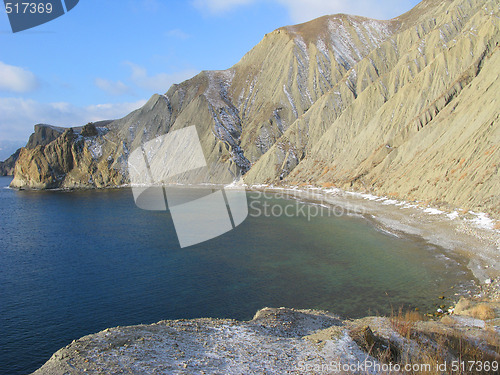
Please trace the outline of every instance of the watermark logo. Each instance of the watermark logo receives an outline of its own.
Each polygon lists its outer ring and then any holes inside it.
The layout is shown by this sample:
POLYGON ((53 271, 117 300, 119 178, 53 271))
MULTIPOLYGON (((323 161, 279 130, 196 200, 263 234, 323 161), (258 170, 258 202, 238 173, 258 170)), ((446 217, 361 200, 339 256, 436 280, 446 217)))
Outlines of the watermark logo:
POLYGON ((232 174, 227 164, 219 163, 208 164, 203 150, 213 150, 217 147, 208 140, 203 149, 196 127, 192 126, 173 131, 147 142, 133 151, 128 157, 128 168, 135 204, 143 210, 156 211, 170 211, 181 248, 198 244, 225 234, 244 222, 247 217, 270 219, 281 217, 295 218, 310 221, 320 217, 329 218, 348 216, 362 216, 366 214, 364 207, 350 202, 342 191, 335 189, 327 191, 313 188, 309 189, 290 189, 255 186, 247 193, 241 176, 232 174))
POLYGON ((217 237, 230 231, 242 223, 248 215, 248 205, 246 193, 240 178, 231 174, 226 165, 219 163, 212 165, 207 164, 200 140, 195 126, 190 126, 153 139, 133 151, 130 155, 128 161, 129 174, 135 203, 141 210, 164 211, 169 208, 181 248, 198 244, 217 237), (197 188, 188 189, 189 185, 197 188))
POLYGON ((249 209, 249 216, 253 218, 277 218, 282 217, 303 219, 309 222, 321 217, 326 218, 338 218, 346 216, 356 216, 361 217, 367 214, 364 207, 349 202, 343 191, 327 191, 307 190, 285 189, 277 190, 271 189, 258 190, 252 191, 249 195, 250 200, 249 209))
POLYGON ((79 0, 10 0, 4 0, 5 8, 12 30, 14 33, 29 29, 43 24, 53 20, 63 15, 73 9, 79 2, 79 0))

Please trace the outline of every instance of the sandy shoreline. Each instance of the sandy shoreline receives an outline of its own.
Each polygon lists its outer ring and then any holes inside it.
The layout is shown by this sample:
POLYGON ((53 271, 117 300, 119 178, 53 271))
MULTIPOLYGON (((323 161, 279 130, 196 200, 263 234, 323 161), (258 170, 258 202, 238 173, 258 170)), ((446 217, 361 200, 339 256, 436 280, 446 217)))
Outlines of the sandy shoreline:
MULTIPOLYGON (((216 189, 244 189, 248 192, 257 191, 277 194, 286 199, 291 199, 335 210, 343 214, 362 217, 369 221, 380 230, 390 235, 416 237, 449 251, 448 255, 467 260, 467 267, 472 273, 476 279, 477 288, 476 295, 482 297, 500 298, 500 230, 495 229, 495 222, 484 213, 466 212, 458 208, 450 212, 426 205, 421 202, 409 202, 357 192, 348 192, 335 188, 321 188, 310 186, 301 186, 249 185, 239 182, 228 186, 208 184, 198 185, 173 185, 180 188, 203 188, 212 187, 216 189)), ((128 188, 134 188, 131 184, 120 185, 96 190, 110 190, 128 188)), ((52 191, 69 192, 79 190, 92 190, 94 189, 48 189, 52 191)))
POLYGON ((500 294, 500 230, 493 229, 493 221, 489 220, 486 215, 480 213, 462 212, 458 210, 451 212, 445 212, 422 204, 418 202, 407 202, 366 194, 342 191, 338 189, 323 189, 312 187, 276 186, 258 185, 246 187, 250 191, 260 191, 281 194, 284 198, 294 199, 307 203, 320 205, 348 215, 361 216, 368 220, 379 229, 391 235, 400 236, 411 236, 420 238, 431 244, 439 246, 448 251, 450 256, 457 256, 468 261, 467 267, 473 274, 478 285, 478 296, 499 298, 500 294))

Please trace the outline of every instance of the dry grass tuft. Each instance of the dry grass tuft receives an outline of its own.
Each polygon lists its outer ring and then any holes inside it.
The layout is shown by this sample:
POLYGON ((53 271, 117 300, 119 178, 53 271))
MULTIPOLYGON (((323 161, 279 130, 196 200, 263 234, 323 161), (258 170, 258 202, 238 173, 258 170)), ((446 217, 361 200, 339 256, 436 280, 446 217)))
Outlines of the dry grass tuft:
POLYGON ((455 307, 455 314, 457 315, 461 315, 472 307, 472 303, 470 300, 463 297, 462 297, 455 307))
POLYGON ((458 303, 455 308, 455 315, 464 315, 472 317, 477 319, 486 320, 495 319, 496 314, 494 309, 490 305, 486 303, 481 303, 474 305, 474 303, 468 299, 462 298, 458 303))
POLYGON ((424 320, 423 315, 416 311, 408 311, 404 312, 402 308, 400 308, 397 314, 392 313, 390 319, 393 329, 397 332, 402 336, 406 338, 410 338, 412 332, 414 327, 415 323, 424 320))
POLYGON ((495 319, 495 312, 489 305, 483 304, 479 304, 471 309, 470 311, 470 315, 475 318, 483 320, 495 319))
MULTIPOLYGON (((416 374, 441 375, 444 373, 437 368, 435 364, 450 364, 450 360, 454 358, 464 362, 471 361, 492 363, 499 360, 500 345, 497 333, 492 333, 491 337, 480 343, 470 340, 461 332, 457 330, 430 330, 424 326, 417 326, 417 322, 423 321, 424 317, 418 312, 399 309, 398 313, 393 313, 389 319, 394 330, 407 340, 416 344, 411 351, 406 351, 402 348, 392 343, 394 353, 398 353, 397 361, 401 366, 419 364, 423 365, 417 372, 407 371, 406 374, 416 374)), ((471 309, 479 318, 491 317, 494 312, 488 305, 480 304, 471 309)), ((383 363, 387 363, 387 353, 379 353, 378 360, 383 363)), ((449 374, 457 375, 463 375, 471 373, 460 369, 449 374)), ((476 370, 476 374, 488 374, 492 372, 476 370)), ((462 304, 466 307, 468 301, 463 300, 462 304)), ((394 360, 395 356, 389 358, 394 360)))
MULTIPOLYGON (((408 339, 412 341, 418 347, 404 353, 400 352, 401 348, 396 348, 395 351, 399 356, 394 363, 398 363, 403 368, 411 368, 411 370, 407 370, 403 373, 413 375, 443 375, 445 372, 438 368, 437 364, 441 365, 446 364, 447 370, 446 374, 458 375, 475 374, 491 374, 496 372, 478 367, 471 372, 464 368, 459 368, 451 372, 451 362, 456 359, 462 363, 472 363, 491 364, 498 363, 500 355, 495 354, 499 352, 498 340, 490 340, 495 342, 483 342, 481 347, 475 342, 470 341, 459 332, 450 333, 442 332, 420 331, 415 330, 410 334, 408 339), (417 364, 418 366, 412 367, 417 364)), ((386 353, 381 353, 377 358, 381 363, 388 363, 388 358, 386 353)), ((396 357, 388 357, 393 361, 396 357)))

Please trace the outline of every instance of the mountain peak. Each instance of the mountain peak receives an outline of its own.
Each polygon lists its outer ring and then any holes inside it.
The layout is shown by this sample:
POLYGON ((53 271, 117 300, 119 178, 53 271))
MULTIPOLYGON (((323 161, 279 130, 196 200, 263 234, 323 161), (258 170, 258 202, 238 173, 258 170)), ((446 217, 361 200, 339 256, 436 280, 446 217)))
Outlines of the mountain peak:
POLYGON ((54 141, 35 154, 29 150, 22 150, 12 186, 31 187, 55 186, 70 187, 92 183, 102 187, 127 180, 127 156, 136 148, 160 135, 195 124, 208 163, 222 163, 235 175, 243 173, 248 184, 279 183, 298 185, 335 186, 342 189, 357 190, 408 200, 435 202, 439 205, 489 212, 497 217, 500 198, 496 192, 499 185, 498 163, 500 150, 492 140, 499 139, 498 108, 494 104, 500 90, 498 78, 500 27, 500 12, 497 0, 425 0, 412 10, 391 20, 379 20, 343 14, 324 16, 302 24, 282 27, 267 35, 233 67, 224 71, 204 71, 191 79, 170 88, 166 94, 156 96, 141 109, 109 125, 106 135, 84 140, 74 137, 75 147, 54 141), (57 165, 61 151, 72 152, 75 163, 62 168, 57 165), (47 185, 45 180, 54 170, 59 171, 47 185))

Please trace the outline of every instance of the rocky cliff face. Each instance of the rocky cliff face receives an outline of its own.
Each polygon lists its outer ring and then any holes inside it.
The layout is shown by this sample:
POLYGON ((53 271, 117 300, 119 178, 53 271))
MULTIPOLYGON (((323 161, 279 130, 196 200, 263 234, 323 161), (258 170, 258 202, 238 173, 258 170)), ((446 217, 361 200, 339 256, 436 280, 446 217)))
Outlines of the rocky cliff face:
POLYGON ((15 153, 10 156, 9 158, 2 162, 0 162, 0 176, 12 176, 14 172, 15 165, 18 159, 21 149, 17 149, 15 153))
POLYGON ((63 134, 66 129, 61 127, 57 127, 45 124, 38 124, 34 126, 34 133, 30 137, 26 146, 29 149, 33 149, 38 146, 45 146, 58 138, 62 134, 63 134))
MULTIPOLYGON (((44 146, 50 143, 56 139, 64 132, 65 128, 51 126, 51 125, 42 124, 38 124, 34 126, 34 133, 30 137, 27 144, 26 144, 25 148, 29 149, 33 149, 39 145, 44 146)), ((3 162, 0 162, 0 176, 10 176, 14 174, 15 165, 20 155, 21 149, 19 149, 3 162)))
MULTIPOLYGON (((40 144, 31 149, 27 148, 21 149, 14 171, 14 178, 10 186, 20 188, 48 189, 55 188, 80 188, 114 186, 118 186, 124 183, 125 170, 122 159, 115 160, 114 155, 123 154, 122 146, 115 143, 116 139, 107 136, 108 131, 107 127, 98 127, 94 124, 88 124, 81 128, 73 129, 65 129, 62 133, 52 134, 57 138, 45 145, 40 144)), ((36 133, 29 140, 36 142, 37 137, 36 133)))
POLYGON ((222 162, 234 174, 243 173, 247 183, 278 183, 328 186, 367 191, 403 199, 427 201, 432 204, 487 211, 500 218, 500 203, 496 187, 500 186, 499 168, 500 142, 498 95, 500 91, 498 77, 500 10, 496 0, 448 0, 439 2, 426 0, 409 12, 393 20, 383 21, 344 15, 326 16, 301 25, 284 27, 270 33, 237 64, 226 71, 206 71, 170 89, 165 95, 154 95, 144 107, 121 119, 97 127, 98 135, 67 133, 46 146, 22 150, 15 171, 13 186, 27 188, 72 187, 104 187, 129 182, 125 161, 130 152, 158 136, 195 124, 208 163, 222 162))
MULTIPOLYGON (((444 7, 428 24, 402 31, 386 42, 352 70, 359 94, 337 117, 327 108, 335 104, 335 92, 329 93, 289 130, 283 143, 288 148, 307 149, 305 159, 296 164, 279 156, 284 154, 278 144, 273 152, 260 159, 249 177, 255 180, 261 179, 264 170, 269 171, 275 157, 285 167, 279 169, 289 184, 311 183, 333 185, 346 189, 365 190, 402 199, 427 201, 432 204, 488 211, 498 217, 500 213, 500 199, 495 187, 500 186, 500 175, 498 171, 500 156, 500 137, 498 96, 500 92, 499 75, 499 7, 497 2, 479 1, 454 1, 451 7, 444 7), (309 138, 299 137, 307 128, 316 127, 325 116, 329 116, 328 128, 312 142, 309 138), (367 73, 374 68, 378 76, 367 73)), ((276 180, 276 175, 270 175, 269 180, 276 180)))

